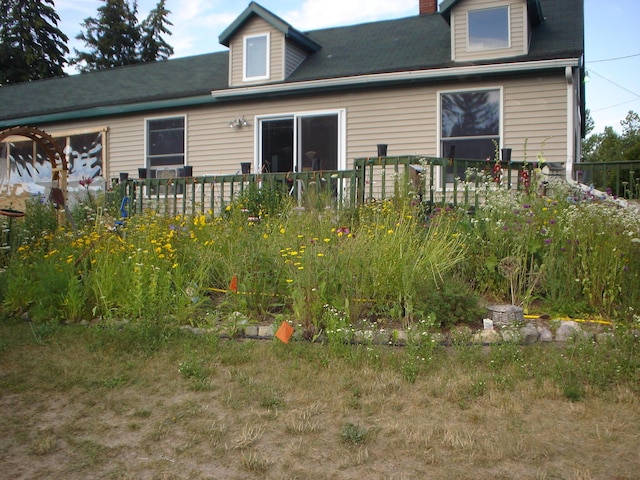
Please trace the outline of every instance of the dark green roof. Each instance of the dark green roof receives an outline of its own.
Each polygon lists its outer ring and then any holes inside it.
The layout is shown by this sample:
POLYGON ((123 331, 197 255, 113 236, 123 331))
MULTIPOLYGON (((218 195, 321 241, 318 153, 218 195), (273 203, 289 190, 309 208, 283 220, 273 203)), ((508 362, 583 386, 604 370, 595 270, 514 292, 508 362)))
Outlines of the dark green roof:
MULTIPOLYGON (((228 51, 220 52, 76 75, 9 86, 0 87, 0 128, 22 123, 39 124, 51 121, 101 116, 136 111, 147 111, 214 102, 211 91, 230 90, 228 83, 228 51)), ((322 47, 310 55, 284 83, 357 76, 367 74, 443 68, 461 65, 451 61, 450 40, 450 27, 441 13, 306 32, 305 37, 322 47)), ((560 58, 579 58, 584 52, 583 11, 583 0, 539 0, 546 20, 533 30, 530 52, 525 56, 504 60, 510 63, 514 62, 560 58)))

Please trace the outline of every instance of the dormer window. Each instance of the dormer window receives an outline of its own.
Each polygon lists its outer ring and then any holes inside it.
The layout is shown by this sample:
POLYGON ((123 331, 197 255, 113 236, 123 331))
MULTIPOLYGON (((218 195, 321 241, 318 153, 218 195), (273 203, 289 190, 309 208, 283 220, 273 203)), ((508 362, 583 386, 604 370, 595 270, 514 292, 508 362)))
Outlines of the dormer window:
POLYGON ((270 37, 268 33, 244 37, 244 80, 249 81, 269 79, 269 44, 270 37))
POLYGON ((469 51, 476 51, 500 49, 510 47, 510 43, 509 6, 502 6, 501 7, 473 10, 468 10, 468 47, 469 51))

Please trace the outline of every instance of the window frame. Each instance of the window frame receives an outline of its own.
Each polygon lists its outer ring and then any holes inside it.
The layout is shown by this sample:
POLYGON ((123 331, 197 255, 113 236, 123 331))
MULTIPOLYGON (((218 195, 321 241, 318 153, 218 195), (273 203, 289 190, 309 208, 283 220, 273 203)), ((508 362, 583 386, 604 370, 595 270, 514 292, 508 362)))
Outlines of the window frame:
POLYGON ((268 80, 270 77, 270 32, 268 32, 243 36, 243 81, 251 81, 268 80), (264 74, 260 75, 249 76, 248 71, 250 57, 249 52, 249 41, 257 38, 265 38, 265 58, 264 60, 265 70, 264 74))
POLYGON ((491 7, 472 9, 467 10, 467 23, 466 21, 467 29, 467 51, 472 52, 478 52, 498 50, 507 49, 511 48, 512 41, 511 28, 511 10, 510 5, 499 5, 491 7), (492 10, 496 11, 501 10, 506 10, 506 34, 507 36, 505 45, 495 46, 496 47, 491 46, 485 47, 481 45, 475 45, 472 43, 471 28, 472 15, 476 13, 493 11, 492 10))
POLYGON ((181 114, 179 115, 168 115, 144 118, 144 167, 150 169, 156 170, 166 168, 180 168, 188 165, 187 158, 187 114, 181 114), (158 158, 163 155, 150 155, 149 148, 150 135, 154 130, 150 129, 150 123, 156 121, 169 120, 172 119, 182 119, 183 125, 183 135, 182 156, 183 160, 181 164, 152 165, 152 158, 158 158))

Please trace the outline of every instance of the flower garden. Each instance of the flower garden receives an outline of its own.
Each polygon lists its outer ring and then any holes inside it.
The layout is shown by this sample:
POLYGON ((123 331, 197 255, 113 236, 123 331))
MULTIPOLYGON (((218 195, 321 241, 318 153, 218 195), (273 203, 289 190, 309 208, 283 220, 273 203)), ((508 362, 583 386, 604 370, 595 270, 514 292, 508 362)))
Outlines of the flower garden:
POLYGON ((98 319, 108 322, 139 322, 233 328, 240 322, 292 323, 309 340, 324 332, 335 332, 364 320, 384 326, 428 324, 429 328, 448 328, 461 323, 477 323, 484 317, 487 303, 505 302, 523 306, 526 313, 587 318, 604 318, 620 325, 637 325, 640 315, 640 213, 572 191, 564 182, 551 185, 546 196, 497 190, 473 214, 453 207, 427 208, 410 197, 368 203, 353 209, 319 208, 300 210, 288 198, 266 189, 249 189, 227 206, 224 215, 162 216, 149 212, 129 218, 120 226, 116 214, 109 216, 109 196, 90 196, 72 211, 77 231, 66 225, 58 227, 55 210, 37 197, 28 202, 25 217, 12 223, 12 250, 4 256, 0 284, 3 314, 10 316, 24 315, 35 322, 73 323, 98 319))

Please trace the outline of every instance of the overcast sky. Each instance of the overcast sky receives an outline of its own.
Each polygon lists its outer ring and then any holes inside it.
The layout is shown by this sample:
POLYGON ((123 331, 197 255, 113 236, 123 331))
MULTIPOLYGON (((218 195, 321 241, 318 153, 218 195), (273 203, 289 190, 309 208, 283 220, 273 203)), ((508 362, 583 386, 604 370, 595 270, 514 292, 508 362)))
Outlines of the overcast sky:
MULTIPOLYGON (((637 23, 640 18, 640 0, 585 0, 585 56, 589 79, 586 88, 587 105, 596 123, 595 132, 602 132, 605 126, 610 126, 620 132, 620 123, 630 109, 640 114, 640 28, 637 23)), ((418 0, 260 0, 257 2, 301 31, 416 15, 418 11, 418 0)), ((234 21, 250 2, 222 0, 167 0, 166 5, 171 12, 172 34, 167 40, 174 48, 174 58, 223 50, 218 41, 219 34, 234 21)), ((61 19, 59 26, 70 39, 70 49, 76 48, 82 50, 86 47, 73 38, 81 31, 80 22, 89 16, 96 17, 98 8, 103 4, 100 0, 55 0, 55 8, 61 19)), ((138 0, 139 16, 142 20, 156 4, 158 0, 138 0)))

